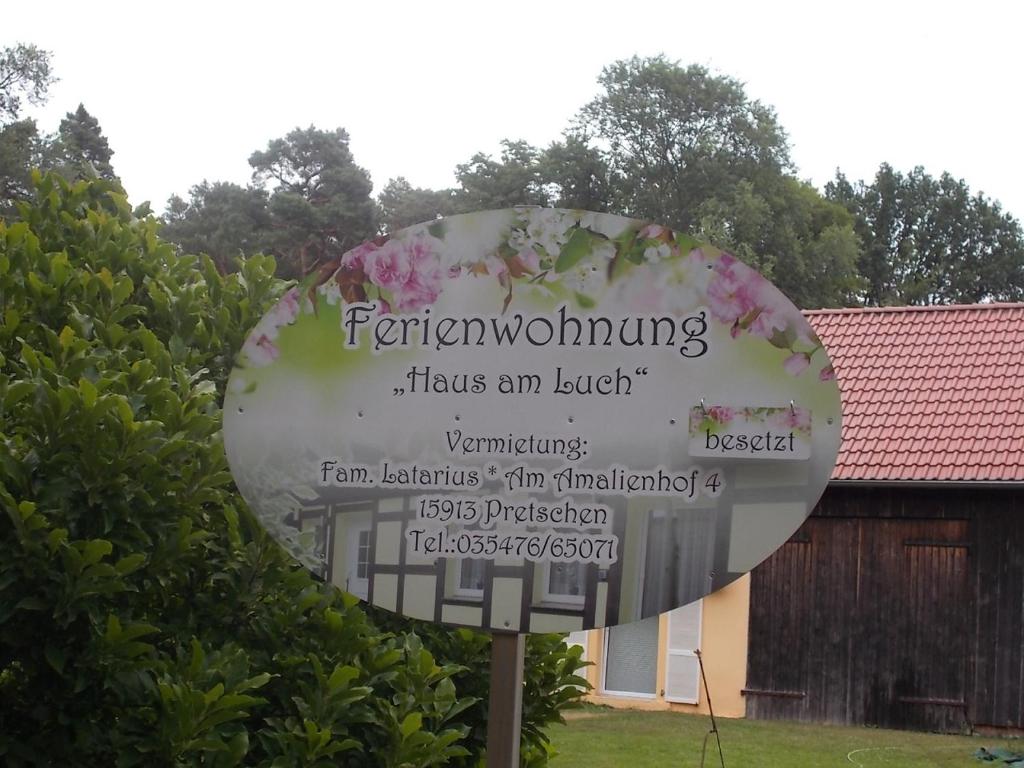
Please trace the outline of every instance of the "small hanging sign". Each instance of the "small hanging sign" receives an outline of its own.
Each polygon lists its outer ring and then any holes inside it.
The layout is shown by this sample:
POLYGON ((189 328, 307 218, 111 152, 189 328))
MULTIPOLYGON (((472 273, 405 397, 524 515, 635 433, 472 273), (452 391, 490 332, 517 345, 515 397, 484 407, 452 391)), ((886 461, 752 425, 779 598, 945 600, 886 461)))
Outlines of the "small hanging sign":
POLYGON ((812 413, 807 409, 793 406, 781 407, 759 407, 719 405, 706 406, 702 404, 690 409, 688 455, 698 457, 741 458, 759 460, 805 460, 811 456, 812 413))

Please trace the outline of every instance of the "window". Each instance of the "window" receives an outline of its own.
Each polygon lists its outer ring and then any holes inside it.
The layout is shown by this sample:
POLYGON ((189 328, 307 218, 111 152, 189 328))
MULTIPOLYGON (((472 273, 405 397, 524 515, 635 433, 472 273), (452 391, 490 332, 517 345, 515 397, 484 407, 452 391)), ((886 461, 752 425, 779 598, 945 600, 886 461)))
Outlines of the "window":
POLYGON ((349 524, 346 534, 347 550, 347 562, 345 576, 345 587, 348 591, 365 600, 368 596, 369 590, 369 576, 372 554, 370 543, 371 539, 371 529, 368 523, 362 522, 354 522, 349 524))
POLYGON ((602 689, 609 694, 652 698, 656 695, 659 616, 654 616, 640 621, 611 627, 605 630, 605 665, 602 689))
POLYGON ((370 555, 370 529, 362 529, 358 531, 356 566, 356 574, 357 578, 362 579, 368 578, 368 574, 370 555))
POLYGON ((486 560, 463 559, 458 561, 457 581, 454 593, 456 597, 480 600, 483 596, 486 568, 486 560))
POLYGON ((545 563, 542 573, 543 579, 543 601, 547 603, 553 603, 582 606, 585 600, 586 586, 586 563, 545 563))

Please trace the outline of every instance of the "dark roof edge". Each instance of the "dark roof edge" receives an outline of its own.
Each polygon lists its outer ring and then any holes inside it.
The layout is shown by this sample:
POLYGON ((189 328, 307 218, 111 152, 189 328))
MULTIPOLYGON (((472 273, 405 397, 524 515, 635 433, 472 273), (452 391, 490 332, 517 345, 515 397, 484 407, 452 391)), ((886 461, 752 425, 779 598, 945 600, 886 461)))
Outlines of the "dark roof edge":
POLYGON ((1009 309, 1024 309, 1024 302, 1017 302, 997 303, 981 304, 935 305, 876 307, 829 308, 819 309, 807 309, 801 310, 803 315, 857 314, 921 312, 970 311, 1009 309))
POLYGON ((1006 488, 1024 488, 1024 480, 896 480, 892 479, 880 480, 871 480, 829 479, 828 486, 865 486, 906 487, 925 487, 930 488, 939 487, 1006 488))

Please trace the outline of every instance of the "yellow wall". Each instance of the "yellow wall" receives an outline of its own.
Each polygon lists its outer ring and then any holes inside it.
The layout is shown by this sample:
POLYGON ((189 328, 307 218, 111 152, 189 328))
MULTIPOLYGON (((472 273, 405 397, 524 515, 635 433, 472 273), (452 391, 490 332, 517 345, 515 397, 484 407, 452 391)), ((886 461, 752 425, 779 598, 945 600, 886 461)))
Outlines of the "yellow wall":
MULTIPOLYGON (((748 632, 750 578, 748 574, 704 599, 701 630, 701 649, 705 673, 711 692, 711 698, 716 717, 745 717, 745 702, 741 691, 745 686, 748 632)), ((657 695, 650 698, 610 696, 601 694, 604 636, 604 630, 594 630, 588 633, 586 658, 595 663, 586 670, 588 680, 594 688, 588 698, 595 703, 628 708, 654 710, 672 710, 708 714, 707 693, 702 682, 700 689, 700 702, 694 705, 665 701, 664 686, 667 651, 668 617, 664 613, 659 620, 659 642, 657 678, 657 695)))

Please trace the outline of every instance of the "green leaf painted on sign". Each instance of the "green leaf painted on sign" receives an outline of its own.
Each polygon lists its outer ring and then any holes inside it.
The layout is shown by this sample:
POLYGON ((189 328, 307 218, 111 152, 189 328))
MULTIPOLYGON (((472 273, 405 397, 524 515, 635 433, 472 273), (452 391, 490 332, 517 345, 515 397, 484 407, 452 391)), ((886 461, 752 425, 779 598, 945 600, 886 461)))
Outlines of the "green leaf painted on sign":
POLYGON ((555 263, 555 273, 565 272, 591 253, 593 245, 593 235, 586 229, 579 228, 574 230, 568 241, 562 248, 555 263))

